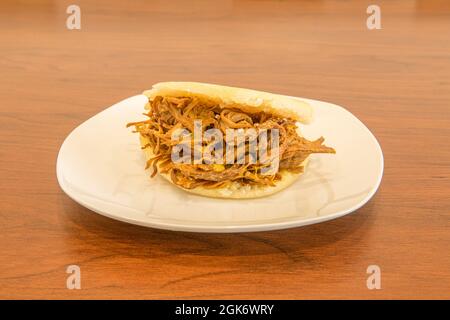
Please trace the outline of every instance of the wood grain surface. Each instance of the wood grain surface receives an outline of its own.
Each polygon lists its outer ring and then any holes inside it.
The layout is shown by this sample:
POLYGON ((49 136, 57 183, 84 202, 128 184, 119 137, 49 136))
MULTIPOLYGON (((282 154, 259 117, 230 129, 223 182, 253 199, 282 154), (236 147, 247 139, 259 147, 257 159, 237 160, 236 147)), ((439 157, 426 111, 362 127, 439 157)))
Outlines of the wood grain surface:
POLYGON ((162 298, 284 298, 289 299, 340 298, 450 298, 450 147, 450 2, 445 0, 391 1, 292 1, 288 0, 150 1, 139 0, 63 1, 51 0, 18 1, 2 0, 0 6, 0 298, 88 299, 95 298, 157 299, 162 298), (247 87, 333 102, 344 106, 362 120, 378 138, 385 155, 385 173, 380 189, 372 200, 360 210, 343 218, 317 225, 280 231, 242 234, 196 234, 154 230, 114 221, 91 212, 72 201, 59 188, 55 173, 56 153, 67 134, 85 120, 114 103, 150 87, 153 83, 168 80, 192 80, 247 87), (382 30, 367 30, 367 6, 375 2, 382 8, 382 30), (81 6, 81 30, 67 30, 66 25, 66 7, 73 3, 81 6), (67 290, 67 265, 80 265, 82 290, 67 290), (374 264, 381 268, 382 290, 368 290, 366 268, 374 264))

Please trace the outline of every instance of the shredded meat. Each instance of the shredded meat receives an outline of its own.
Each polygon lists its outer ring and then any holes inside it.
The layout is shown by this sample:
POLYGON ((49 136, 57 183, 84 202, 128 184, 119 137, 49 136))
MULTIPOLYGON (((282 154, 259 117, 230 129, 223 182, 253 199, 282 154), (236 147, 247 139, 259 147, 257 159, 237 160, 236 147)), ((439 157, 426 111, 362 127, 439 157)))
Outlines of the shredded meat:
MULTIPOLYGON (((200 186, 207 188, 217 188, 225 186, 232 182, 248 185, 273 186, 283 176, 279 173, 284 170, 297 173, 303 171, 302 163, 311 153, 335 153, 334 149, 323 145, 324 140, 322 137, 314 141, 310 141, 298 135, 295 121, 291 119, 280 118, 264 112, 247 112, 234 108, 222 108, 217 105, 200 101, 196 98, 184 97, 166 97, 156 96, 149 104, 149 111, 146 115, 149 119, 137 122, 129 123, 126 127, 135 126, 135 131, 150 141, 143 148, 150 148, 155 156, 147 161, 146 168, 152 168, 152 178, 156 175, 158 171, 169 175, 173 183, 187 189, 191 189, 200 186), (252 163, 248 161, 243 164, 203 164, 194 164, 174 163, 171 159, 172 147, 180 142, 171 139, 174 130, 185 128, 192 133, 194 129, 194 120, 202 120, 202 132, 211 128, 220 129, 226 138, 226 129, 279 129, 279 172, 269 175, 261 173, 261 168, 267 165, 258 162, 252 163)), ((248 141, 243 144, 234 148, 245 148, 245 153, 248 158, 248 141)), ((208 144, 203 144, 200 148, 205 148, 208 144)), ((193 143, 189 147, 194 148, 193 143)))

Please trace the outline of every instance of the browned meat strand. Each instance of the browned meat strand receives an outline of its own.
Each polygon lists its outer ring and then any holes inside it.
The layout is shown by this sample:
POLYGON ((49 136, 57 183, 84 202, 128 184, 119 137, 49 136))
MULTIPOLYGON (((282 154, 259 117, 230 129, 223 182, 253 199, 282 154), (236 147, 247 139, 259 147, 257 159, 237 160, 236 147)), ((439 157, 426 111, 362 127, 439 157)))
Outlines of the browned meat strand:
MULTIPOLYGON (((298 173, 303 171, 302 163, 311 153, 335 153, 334 149, 323 145, 324 139, 320 138, 314 141, 310 141, 298 135, 295 120, 279 118, 265 112, 244 112, 235 108, 221 108, 216 104, 201 102, 197 98, 181 97, 164 97, 158 96, 149 102, 148 120, 130 123, 126 126, 134 126, 137 132, 150 141, 144 148, 150 148, 154 154, 153 158, 148 160, 146 168, 153 167, 153 176, 159 171, 170 175, 172 181, 179 186, 189 189, 198 187, 215 188, 223 187, 232 182, 238 182, 242 184, 269 186, 274 186, 276 181, 282 178, 280 174, 265 175, 261 173, 261 168, 267 165, 258 162, 241 164, 180 164, 172 162, 171 157, 172 148, 177 143, 170 140, 175 129, 185 128, 193 133, 195 120, 202 120, 202 131, 212 128, 220 129, 226 138, 226 129, 279 129, 279 171, 285 170, 298 173)), ((248 158, 248 141, 244 147, 248 158)), ((202 147, 206 147, 205 142, 202 147)))

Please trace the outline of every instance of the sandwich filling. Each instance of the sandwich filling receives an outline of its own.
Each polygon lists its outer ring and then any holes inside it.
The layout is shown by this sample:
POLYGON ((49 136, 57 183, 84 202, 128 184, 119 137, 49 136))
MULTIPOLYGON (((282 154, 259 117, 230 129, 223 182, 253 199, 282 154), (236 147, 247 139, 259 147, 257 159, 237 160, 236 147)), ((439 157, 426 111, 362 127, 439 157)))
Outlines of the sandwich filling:
POLYGON ((155 96, 146 107, 148 120, 130 123, 126 127, 133 126, 145 143, 143 149, 149 148, 154 156, 147 161, 146 168, 152 168, 152 178, 158 173, 167 174, 173 183, 186 189, 191 189, 199 187, 210 188, 223 188, 232 183, 237 183, 241 185, 274 186, 282 177, 283 170, 298 174, 304 171, 303 163, 311 153, 336 153, 333 148, 325 146, 323 137, 311 142, 298 134, 296 122, 292 119, 279 117, 275 115, 238 105, 222 106, 212 102, 194 97, 181 97, 155 96), (196 142, 192 138, 187 144, 191 150, 200 149, 201 161, 190 163, 173 161, 173 151, 179 141, 174 141, 173 137, 175 132, 182 129, 193 134, 197 123, 201 123, 200 128, 203 133, 211 129, 218 129, 223 135, 225 141, 229 135, 230 129, 244 131, 253 129, 257 132, 264 130, 269 132, 277 130, 277 142, 276 147, 270 142, 274 139, 272 135, 265 145, 266 151, 277 156, 277 171, 267 174, 262 170, 268 166, 267 162, 256 160, 251 161, 250 146, 251 140, 247 139, 233 146, 233 156, 235 160, 241 151, 247 161, 237 161, 232 162, 226 161, 223 150, 218 150, 217 146, 222 149, 223 144, 217 144, 217 140, 196 142), (221 161, 211 164, 210 153, 204 152, 205 148, 211 150, 211 144, 215 144, 212 155, 220 154, 221 161))

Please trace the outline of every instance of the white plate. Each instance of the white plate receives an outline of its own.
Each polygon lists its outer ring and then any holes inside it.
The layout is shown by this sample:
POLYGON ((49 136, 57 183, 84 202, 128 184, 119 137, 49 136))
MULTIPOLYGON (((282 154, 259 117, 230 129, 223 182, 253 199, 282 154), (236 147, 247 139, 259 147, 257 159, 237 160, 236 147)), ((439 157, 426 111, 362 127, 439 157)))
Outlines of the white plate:
POLYGON ((141 114, 147 97, 138 95, 120 102, 89 119, 71 132, 62 145, 57 160, 57 177, 61 187, 67 195, 80 204, 98 213, 117 220, 149 227, 196 232, 239 232, 271 230, 303 226, 340 217, 360 208, 374 195, 381 181, 383 170, 383 155, 378 142, 365 125, 344 108, 329 103, 306 99, 314 108, 315 119, 312 124, 300 127, 306 138, 317 138, 323 135, 327 144, 338 150, 336 155, 325 154, 313 155, 305 173, 293 185, 277 194, 261 199, 243 200, 213 199, 190 194, 172 185, 161 177, 149 178, 149 171, 144 171, 145 160, 138 141, 138 135, 125 127, 126 123, 146 118, 141 114))

